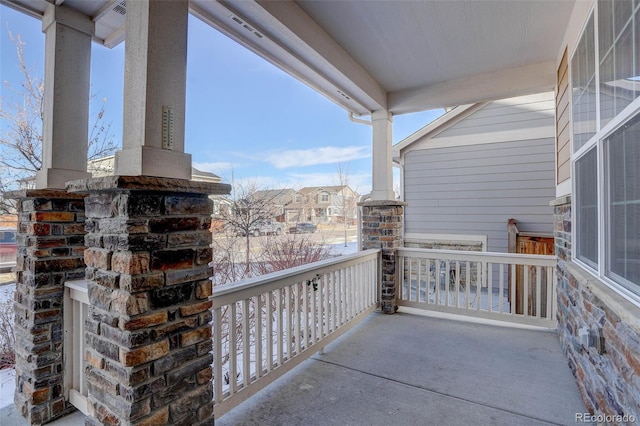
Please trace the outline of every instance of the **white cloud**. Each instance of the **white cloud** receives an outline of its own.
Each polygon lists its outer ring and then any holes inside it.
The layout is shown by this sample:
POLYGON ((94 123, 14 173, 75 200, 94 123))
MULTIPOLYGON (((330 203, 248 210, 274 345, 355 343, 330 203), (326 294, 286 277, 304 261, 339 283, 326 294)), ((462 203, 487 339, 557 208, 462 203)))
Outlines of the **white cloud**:
POLYGON ((337 147, 328 146, 301 150, 285 150, 272 152, 266 155, 265 160, 275 167, 279 169, 324 164, 330 164, 366 158, 371 157, 370 147, 355 146, 337 147))

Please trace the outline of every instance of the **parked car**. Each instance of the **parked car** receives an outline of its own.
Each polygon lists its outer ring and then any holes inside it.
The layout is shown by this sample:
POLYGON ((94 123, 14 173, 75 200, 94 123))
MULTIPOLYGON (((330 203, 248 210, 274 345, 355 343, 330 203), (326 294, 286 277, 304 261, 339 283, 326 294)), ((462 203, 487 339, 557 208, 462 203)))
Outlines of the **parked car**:
MULTIPOLYGON (((257 222, 249 228, 249 234, 253 236, 268 235, 281 235, 284 228, 282 224, 276 221, 272 220, 263 220, 257 222)), ((244 230, 237 230, 237 235, 244 236, 245 234, 244 230)))
POLYGON ((301 222, 290 228, 289 231, 290 234, 303 233, 314 233, 317 231, 317 227, 315 224, 307 222, 301 222))
POLYGON ((12 228, 0 228, 0 271, 7 270, 15 266, 17 253, 16 230, 12 228))

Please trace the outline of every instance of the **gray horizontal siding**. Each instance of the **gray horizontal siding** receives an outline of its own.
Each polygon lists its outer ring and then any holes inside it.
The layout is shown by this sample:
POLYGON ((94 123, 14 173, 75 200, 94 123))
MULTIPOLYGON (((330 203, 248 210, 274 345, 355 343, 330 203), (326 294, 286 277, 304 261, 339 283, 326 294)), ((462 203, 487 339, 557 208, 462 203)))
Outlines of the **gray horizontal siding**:
POLYGON ((508 131, 519 130, 525 128, 530 128, 552 126, 554 122, 555 107, 553 93, 521 97, 516 101, 495 101, 485 106, 468 117, 453 125, 436 137, 464 136, 487 132, 508 131))
POLYGON ((548 203, 555 197, 555 146, 553 138, 428 149, 410 150, 404 157, 404 193, 406 202, 405 231, 409 233, 486 235, 488 239, 488 251, 507 252, 507 235, 506 226, 509 218, 515 218, 521 231, 548 233, 553 233, 553 212, 548 203))

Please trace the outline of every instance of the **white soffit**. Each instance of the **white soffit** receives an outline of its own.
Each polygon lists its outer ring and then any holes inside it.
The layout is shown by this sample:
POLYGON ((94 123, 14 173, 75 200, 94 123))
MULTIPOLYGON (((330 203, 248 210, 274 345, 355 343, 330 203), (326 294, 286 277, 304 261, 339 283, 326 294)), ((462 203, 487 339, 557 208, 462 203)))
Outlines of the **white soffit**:
MULTIPOLYGON (((396 114, 484 101, 549 90, 555 85, 555 63, 576 0, 476 0, 454 1, 425 0, 421 1, 388 0, 370 1, 356 0, 336 1, 308 0, 302 1, 190 0, 191 13, 323 94, 346 109, 362 115, 385 108, 396 114)), ((96 25, 96 41, 111 47, 124 40, 125 4, 122 0, 55 0, 92 18, 96 25)), ((4 4, 35 16, 41 16, 48 2, 44 0, 0 0, 4 4)))

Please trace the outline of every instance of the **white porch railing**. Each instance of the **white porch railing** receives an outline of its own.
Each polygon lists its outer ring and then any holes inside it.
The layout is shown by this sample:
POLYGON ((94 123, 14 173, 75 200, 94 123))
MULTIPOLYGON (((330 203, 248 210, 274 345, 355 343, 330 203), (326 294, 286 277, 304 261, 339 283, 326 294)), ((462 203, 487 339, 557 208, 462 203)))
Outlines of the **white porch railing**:
POLYGON ((65 282, 64 301, 64 358, 65 366, 64 389, 67 400, 84 414, 88 416, 87 405, 87 388, 85 370, 86 363, 84 355, 85 349, 85 323, 88 313, 89 303, 87 289, 87 282, 83 280, 65 282))
POLYGON ((343 256, 214 288, 213 296, 214 374, 214 402, 215 418, 220 416, 258 391, 322 348, 351 327, 375 309, 378 301, 379 259, 380 250, 368 250, 351 255, 343 256))
POLYGON ((411 248, 399 248, 397 251, 399 283, 398 305, 409 307, 552 328, 556 328, 556 279, 555 275, 556 261, 555 256, 438 250, 411 248))

